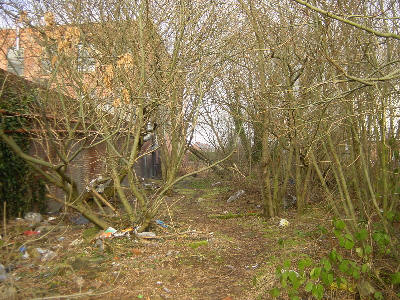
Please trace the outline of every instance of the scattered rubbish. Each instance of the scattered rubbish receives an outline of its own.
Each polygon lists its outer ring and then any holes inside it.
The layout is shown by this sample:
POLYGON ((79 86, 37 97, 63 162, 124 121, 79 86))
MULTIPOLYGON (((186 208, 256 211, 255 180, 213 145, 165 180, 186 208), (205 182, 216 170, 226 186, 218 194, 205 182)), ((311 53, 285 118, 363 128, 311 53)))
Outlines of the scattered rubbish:
POLYGON ((98 185, 95 190, 97 191, 95 192, 102 193, 103 193, 105 189, 105 185, 102 183, 98 185))
POLYGON ((157 281, 156 283, 157 285, 161 285, 164 284, 160 281, 157 281))
POLYGON ((145 142, 149 141, 152 137, 153 135, 154 137, 154 133, 150 133, 150 132, 146 134, 143 136, 143 141, 145 142))
POLYGON ((52 216, 48 218, 48 221, 52 221, 57 219, 58 218, 52 216))
POLYGON ((69 244, 71 246, 75 246, 79 245, 83 243, 83 239, 76 239, 69 244))
POLYGON ((84 225, 89 223, 89 220, 86 218, 81 214, 76 217, 72 217, 71 216, 70 221, 73 223, 77 225, 84 225))
POLYGON ((88 186, 86 186, 86 189, 88 192, 92 190, 93 188, 98 193, 103 193, 105 189, 106 185, 108 185, 110 181, 111 180, 109 180, 105 182, 101 182, 103 181, 103 177, 101 175, 89 182, 88 186))
POLYGON ((8 276, 5 269, 4 265, 0 264, 0 282, 5 281, 8 277, 8 276))
POLYGON ((289 224, 288 220, 284 219, 280 219, 279 226, 281 227, 285 227, 289 225, 289 224))
POLYGON ((103 232, 108 233, 112 233, 112 234, 118 231, 112 227, 109 227, 103 232))
POLYGON ((156 234, 152 232, 142 232, 140 233, 136 233, 137 236, 141 238, 148 239, 152 239, 156 238, 156 234))
POLYGON ((32 226, 41 222, 42 221, 42 217, 40 213, 30 212, 29 212, 25 214, 24 219, 30 222, 31 227, 32 226))
POLYGON ((134 229, 131 227, 128 228, 123 230, 119 232, 118 231, 112 234, 114 235, 112 236, 119 237, 125 236, 130 237, 130 231, 131 233, 134 229))
POLYGON ((101 239, 117 237, 124 237, 122 236, 130 237, 130 233, 134 231, 134 228, 132 227, 127 228, 121 231, 119 231, 113 228, 114 227, 110 227, 105 230, 100 232, 95 238, 97 239, 101 239))
POLYGON ((170 293, 172 291, 168 289, 169 288, 163 287, 163 289, 166 293, 170 293))
POLYGON ((117 231, 117 230, 111 227, 108 228, 99 235, 99 237, 100 239, 109 238, 113 236, 117 231))
POLYGON ((164 228, 168 228, 168 226, 161 220, 157 220, 155 221, 156 223, 157 224, 162 227, 164 228))
POLYGON ((245 192, 244 190, 240 190, 236 192, 236 193, 229 197, 229 200, 228 198, 227 203, 230 203, 237 200, 238 198, 242 196, 245 192))
POLYGON ((112 237, 112 233, 110 232, 102 232, 99 236, 98 238, 101 239, 111 238, 112 237))
POLYGON ((48 261, 52 259, 58 255, 53 251, 47 249, 37 248, 36 247, 36 251, 41 255, 41 261, 44 262, 48 261))
POLYGON ((99 236, 100 239, 110 238, 112 235, 112 233, 110 232, 102 232, 99 236))
POLYGON ((26 236, 29 236, 36 235, 40 234, 40 231, 25 230, 23 234, 26 236))
POLYGON ((36 231, 40 232, 38 233, 42 233, 42 234, 50 231, 55 230, 56 227, 52 225, 51 226, 45 225, 43 225, 38 227, 37 226, 36 231))
POLYGON ((65 240, 65 237, 61 236, 62 237, 58 237, 57 240, 57 241, 61 241, 65 240))
POLYGON ((232 270, 236 269, 233 267, 235 266, 230 265, 226 265, 226 267, 232 270))
POLYGON ((256 269, 259 265, 257 262, 256 264, 251 266, 253 269, 256 269))
POLYGON ((26 245, 25 247, 24 245, 19 248, 19 252, 22 253, 22 258, 24 259, 28 259, 30 256, 28 252, 27 251, 26 245))
POLYGON ((213 187, 223 184, 220 182, 216 182, 215 184, 214 182, 211 186, 213 187))
POLYGON ((138 294, 137 298, 142 299, 144 296, 142 294, 138 294))

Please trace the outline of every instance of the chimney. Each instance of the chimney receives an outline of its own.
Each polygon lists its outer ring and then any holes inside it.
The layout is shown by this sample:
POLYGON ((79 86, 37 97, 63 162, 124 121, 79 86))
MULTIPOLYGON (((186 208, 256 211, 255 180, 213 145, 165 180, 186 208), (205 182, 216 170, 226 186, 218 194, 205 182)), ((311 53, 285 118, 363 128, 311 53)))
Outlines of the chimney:
POLYGON ((20 34, 21 28, 25 27, 24 26, 24 22, 26 22, 27 18, 27 14, 25 11, 21 11, 19 15, 19 17, 16 24, 16 50, 19 51, 20 49, 20 34))
POLYGON ((20 30, 19 23, 17 23, 16 32, 16 50, 19 51, 20 49, 20 30))

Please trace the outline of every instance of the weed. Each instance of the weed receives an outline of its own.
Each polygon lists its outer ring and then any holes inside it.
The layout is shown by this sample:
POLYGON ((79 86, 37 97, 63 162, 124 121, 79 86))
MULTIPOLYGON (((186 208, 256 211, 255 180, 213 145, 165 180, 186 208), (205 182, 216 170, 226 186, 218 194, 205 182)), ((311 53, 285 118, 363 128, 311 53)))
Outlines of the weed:
POLYGON ((201 246, 206 246, 208 245, 208 241, 206 240, 201 240, 203 241, 198 241, 190 243, 189 246, 190 247, 193 249, 196 249, 200 247, 201 246))

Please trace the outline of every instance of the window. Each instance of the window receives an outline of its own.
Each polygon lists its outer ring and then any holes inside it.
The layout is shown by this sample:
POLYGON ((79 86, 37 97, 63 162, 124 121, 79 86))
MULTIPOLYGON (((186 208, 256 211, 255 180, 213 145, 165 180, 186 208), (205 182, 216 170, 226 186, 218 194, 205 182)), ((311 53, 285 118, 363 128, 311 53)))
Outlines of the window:
POLYGON ((7 57, 8 65, 7 67, 8 71, 17 75, 22 76, 24 72, 24 49, 20 48, 20 49, 15 48, 11 48, 8 50, 7 57))
POLYGON ((90 50, 81 43, 79 44, 78 45, 78 51, 77 68, 79 72, 94 72, 95 70, 96 60, 95 62, 94 56, 93 58, 90 54, 90 50))

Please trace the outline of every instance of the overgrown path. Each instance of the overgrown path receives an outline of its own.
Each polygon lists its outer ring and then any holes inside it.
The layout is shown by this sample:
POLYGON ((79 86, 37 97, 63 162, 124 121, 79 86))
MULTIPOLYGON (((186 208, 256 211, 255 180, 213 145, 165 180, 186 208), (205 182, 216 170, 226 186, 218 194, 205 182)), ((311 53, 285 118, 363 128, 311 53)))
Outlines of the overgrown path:
MULTIPOLYGON (((137 259, 141 262, 131 270, 138 275, 134 283, 124 284, 125 292, 137 297, 139 294, 152 299, 255 299, 254 283, 258 273, 266 265, 269 248, 275 244, 273 240, 265 235, 265 225, 260 217, 254 216, 231 218, 232 214, 261 212, 256 203, 250 203, 246 195, 229 205, 226 201, 230 194, 221 184, 213 188, 209 182, 200 179, 187 181, 177 186, 174 195, 166 199, 160 218, 169 225, 168 229, 162 230, 159 226, 156 230, 162 239, 142 243, 139 248, 144 253, 137 259)), ((269 275, 273 276, 274 271, 272 267, 269 275)), ((122 286, 115 292, 120 294, 122 286)))
POLYGON ((130 269, 137 274, 136 279, 124 284, 125 291, 133 296, 140 294, 155 299, 270 299, 269 292, 276 282, 275 269, 285 259, 297 259, 303 255, 315 255, 319 246, 313 243, 312 235, 318 235, 318 228, 310 222, 295 221, 295 214, 287 213, 287 218, 293 220, 294 224, 286 228, 279 227, 279 218, 266 221, 259 216, 261 209, 256 197, 246 194, 231 204, 226 201, 232 192, 222 184, 214 186, 205 179, 193 179, 177 185, 174 196, 168 198, 161 210, 163 212, 159 218, 171 227, 162 232, 160 226, 155 230, 164 239, 140 244, 140 248, 145 254, 138 259, 139 263, 130 269), (239 214, 243 217, 233 217, 239 214))
POLYGON ((24 230, 17 223, 14 227, 15 240, 13 248, 8 248, 8 255, 2 255, 2 262, 7 257, 16 267, 12 284, 20 298, 40 298, 58 295, 72 295, 87 299, 270 299, 268 291, 276 284, 275 269, 285 259, 297 259, 303 255, 315 256, 319 247, 318 234, 319 214, 297 217, 292 213, 288 212, 285 217, 290 221, 290 225, 284 228, 278 227, 279 219, 265 220, 257 215, 262 212, 256 197, 247 193, 231 204, 226 201, 233 191, 222 184, 213 187, 207 179, 189 179, 178 185, 162 205, 158 219, 166 223, 167 229, 155 224, 151 228, 157 235, 157 239, 116 238, 105 241, 103 246, 96 244, 93 238, 98 231, 95 227, 73 226, 60 216, 54 222, 58 225, 51 225, 51 231, 37 240, 33 239, 29 241, 17 230, 24 230), (44 262, 34 255, 36 247, 53 250, 58 254, 54 259, 44 262), (18 259, 18 247, 25 242, 31 257, 27 260, 18 259), (242 217, 233 217, 239 213, 242 217))

